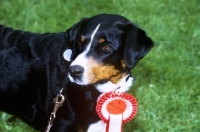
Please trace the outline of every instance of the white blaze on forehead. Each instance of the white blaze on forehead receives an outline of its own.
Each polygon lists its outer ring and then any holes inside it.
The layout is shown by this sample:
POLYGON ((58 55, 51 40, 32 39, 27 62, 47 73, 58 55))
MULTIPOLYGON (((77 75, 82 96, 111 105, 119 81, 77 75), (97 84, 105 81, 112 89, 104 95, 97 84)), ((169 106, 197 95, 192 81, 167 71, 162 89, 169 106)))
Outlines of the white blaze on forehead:
POLYGON ((91 36, 91 40, 88 45, 85 51, 79 55, 78 56, 72 63, 71 65, 82 65, 86 60, 86 55, 89 51, 93 40, 96 33, 100 25, 100 23, 95 29, 92 34, 91 36))
MULTIPOLYGON (((90 82, 88 82, 88 77, 87 75, 89 70, 88 67, 89 67, 88 64, 88 57, 87 59, 86 55, 89 51, 92 43, 94 39, 95 34, 96 34, 98 29, 100 26, 100 24, 99 24, 92 33, 91 35, 91 39, 87 47, 84 52, 77 56, 77 57, 71 64, 71 66, 76 65, 82 66, 84 68, 84 72, 82 77, 82 81, 77 82, 77 83, 82 85, 86 85, 90 82)), ((73 82, 76 81, 69 75, 70 80, 73 82)))
POLYGON ((89 50, 91 46, 92 42, 94 38, 94 36, 96 33, 100 25, 100 23, 93 32, 91 36, 91 40, 85 52, 87 53, 89 50))
MULTIPOLYGON (((81 54, 86 54, 89 50, 91 46, 94 36, 96 33, 100 25, 100 23, 95 29, 93 32, 91 36, 91 40, 89 44, 88 43, 88 48, 87 46, 86 51, 85 51, 81 54)), ((63 54, 64 59, 68 61, 70 61, 71 57, 72 51, 71 49, 67 49, 63 54)))

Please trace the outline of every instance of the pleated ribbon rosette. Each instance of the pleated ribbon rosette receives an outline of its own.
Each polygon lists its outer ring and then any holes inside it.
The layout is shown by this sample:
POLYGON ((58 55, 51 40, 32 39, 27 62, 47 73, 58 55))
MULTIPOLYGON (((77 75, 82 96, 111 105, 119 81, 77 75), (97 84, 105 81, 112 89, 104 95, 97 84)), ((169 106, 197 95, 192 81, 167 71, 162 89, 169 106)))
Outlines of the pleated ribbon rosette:
POLYGON ((135 116, 137 112, 138 106, 136 99, 130 94, 124 92, 120 92, 112 91, 114 92, 104 93, 102 94, 99 99, 97 103, 96 109, 97 113, 103 122, 106 123, 106 132, 122 132, 123 130, 123 124, 124 124, 130 121, 135 116))

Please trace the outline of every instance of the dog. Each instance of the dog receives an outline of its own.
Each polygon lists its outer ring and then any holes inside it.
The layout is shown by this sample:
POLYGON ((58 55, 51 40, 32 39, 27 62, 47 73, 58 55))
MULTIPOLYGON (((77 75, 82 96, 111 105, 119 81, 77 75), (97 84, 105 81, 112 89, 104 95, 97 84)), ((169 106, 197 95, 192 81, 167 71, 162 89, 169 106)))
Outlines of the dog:
POLYGON ((17 30, 1 25, 0 28, 0 110, 16 115, 37 130, 44 131, 54 106, 53 101, 63 87, 62 93, 65 98, 63 105, 57 112, 50 131, 55 132, 105 132, 105 125, 98 116, 95 109, 97 100, 102 92, 119 91, 124 92, 128 90, 132 84, 133 79, 130 73, 139 60, 145 56, 154 45, 153 41, 148 37, 144 31, 123 16, 112 14, 102 14, 87 18, 82 19, 65 32, 55 33, 48 33, 40 34, 17 30))

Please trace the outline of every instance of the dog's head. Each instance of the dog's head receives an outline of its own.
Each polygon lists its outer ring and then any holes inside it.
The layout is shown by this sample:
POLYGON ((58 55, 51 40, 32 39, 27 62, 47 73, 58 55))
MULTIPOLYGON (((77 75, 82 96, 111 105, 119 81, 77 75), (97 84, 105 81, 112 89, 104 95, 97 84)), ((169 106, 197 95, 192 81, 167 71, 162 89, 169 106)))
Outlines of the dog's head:
POLYGON ((69 77, 70 81, 80 85, 88 85, 92 84, 101 92, 108 92, 119 88, 126 84, 127 80, 133 80, 129 78, 130 70, 135 66, 138 61, 146 55, 153 46, 153 42, 146 34, 146 33, 124 17, 117 15, 106 14, 103 14, 88 18, 83 19, 68 30, 66 36, 69 44, 69 48, 64 53, 64 58, 68 61, 72 61, 72 62, 69 68, 69 77))

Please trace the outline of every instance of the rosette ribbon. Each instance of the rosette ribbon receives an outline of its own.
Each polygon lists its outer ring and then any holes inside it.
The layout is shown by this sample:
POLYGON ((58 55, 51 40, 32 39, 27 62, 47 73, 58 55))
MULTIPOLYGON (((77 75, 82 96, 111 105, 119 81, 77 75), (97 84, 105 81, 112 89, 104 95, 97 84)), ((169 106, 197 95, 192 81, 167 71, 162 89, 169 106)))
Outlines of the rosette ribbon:
POLYGON ((137 112, 138 106, 136 99, 132 95, 125 92, 120 92, 112 91, 114 92, 104 93, 102 94, 97 102, 97 104, 96 109, 97 113, 103 122, 106 123, 106 132, 122 132, 123 130, 123 124, 127 123, 128 122, 133 118, 134 118, 137 112))

